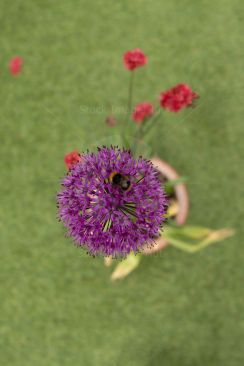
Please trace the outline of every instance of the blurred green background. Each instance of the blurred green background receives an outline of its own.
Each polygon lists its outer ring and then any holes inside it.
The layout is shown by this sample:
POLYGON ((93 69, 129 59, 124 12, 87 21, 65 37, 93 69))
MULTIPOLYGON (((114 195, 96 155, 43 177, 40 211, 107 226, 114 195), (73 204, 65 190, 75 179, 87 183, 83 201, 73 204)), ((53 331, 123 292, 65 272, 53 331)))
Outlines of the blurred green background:
POLYGON ((241 0, 208 0, 198 1, 182 0, 94 1, 0 0, 1 46, 0 73, 1 192, 0 321, 0 353, 1 365, 8 366, 80 365, 93 366, 214 365, 239 366, 244 364, 242 347, 244 331, 243 302, 243 216, 243 83, 244 35, 243 16, 244 6, 241 0), (154 101, 160 92, 179 82, 189 83, 201 96, 197 108, 174 115, 166 112, 151 136, 153 152, 168 161, 182 174, 188 177, 191 208, 188 223, 205 225, 213 228, 232 227, 236 229, 236 236, 195 255, 188 255, 170 247, 157 256, 144 258, 138 269, 125 280, 113 284, 109 280, 111 269, 104 268, 102 259, 93 259, 72 245, 70 239, 65 238, 62 226, 56 219, 55 195, 59 187, 59 179, 65 173, 63 154, 75 149, 83 150, 114 131, 105 127, 104 120, 111 106, 123 106, 126 102, 129 73, 123 67, 121 59, 123 52, 136 47, 142 48, 149 58, 148 66, 137 71, 135 103, 144 100, 154 101), (10 76, 7 66, 9 59, 17 54, 24 58, 23 72, 17 77, 10 76))

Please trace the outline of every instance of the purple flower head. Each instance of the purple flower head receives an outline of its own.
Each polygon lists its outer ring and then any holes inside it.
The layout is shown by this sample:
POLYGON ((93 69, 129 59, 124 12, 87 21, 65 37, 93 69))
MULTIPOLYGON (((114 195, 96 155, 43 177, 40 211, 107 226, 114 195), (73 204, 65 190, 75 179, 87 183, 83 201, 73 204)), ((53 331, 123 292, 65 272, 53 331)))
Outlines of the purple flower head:
POLYGON ((167 208, 167 199, 158 178, 158 173, 150 161, 146 160, 141 157, 136 160, 129 151, 113 147, 98 148, 97 154, 92 153, 82 154, 82 161, 77 163, 62 180, 62 188, 57 197, 60 217, 68 231, 68 235, 72 237, 79 246, 85 246, 90 254, 94 255, 100 253, 106 256, 123 257, 132 251, 137 252, 145 245, 153 245, 155 237, 165 220, 164 216, 167 208))

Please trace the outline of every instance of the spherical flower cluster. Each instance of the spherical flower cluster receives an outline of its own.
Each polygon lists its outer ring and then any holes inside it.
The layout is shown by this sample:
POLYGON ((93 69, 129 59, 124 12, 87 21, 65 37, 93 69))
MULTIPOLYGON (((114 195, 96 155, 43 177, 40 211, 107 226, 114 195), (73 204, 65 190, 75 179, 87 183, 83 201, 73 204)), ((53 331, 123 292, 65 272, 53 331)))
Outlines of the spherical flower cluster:
POLYGON ((82 160, 82 159, 79 153, 77 153, 79 152, 75 150, 65 155, 64 160, 65 164, 67 169, 71 169, 74 165, 82 160))
POLYGON ((111 147, 98 148, 98 153, 89 153, 82 155, 82 162, 75 164, 62 181, 62 188, 57 197, 60 218, 68 230, 68 235, 72 237, 78 246, 85 246, 90 254, 95 255, 100 253, 106 256, 123 257, 132 251, 137 252, 145 245, 154 245, 154 239, 165 220, 164 216, 167 209, 167 199, 158 177, 158 173, 151 162, 142 158, 134 159, 129 151, 111 147))
POLYGON ((23 63, 23 59, 21 57, 17 56, 13 58, 12 58, 9 63, 9 70, 11 73, 11 74, 15 76, 21 72, 22 67, 23 63))
POLYGON ((137 48, 136 49, 126 52, 123 57, 124 64, 125 68, 132 71, 137 68, 143 66, 147 63, 147 58, 141 49, 137 48))
POLYGON ((142 102, 144 103, 137 104, 134 109, 134 111, 132 115, 132 119, 136 122, 139 123, 152 116, 154 112, 154 109, 152 104, 147 102, 142 102))
POLYGON ((195 98, 198 98, 198 94, 192 91, 192 89, 186 84, 179 84, 174 87, 160 94, 160 104, 162 108, 167 109, 173 112, 177 112, 184 108, 188 107, 192 105, 195 98))

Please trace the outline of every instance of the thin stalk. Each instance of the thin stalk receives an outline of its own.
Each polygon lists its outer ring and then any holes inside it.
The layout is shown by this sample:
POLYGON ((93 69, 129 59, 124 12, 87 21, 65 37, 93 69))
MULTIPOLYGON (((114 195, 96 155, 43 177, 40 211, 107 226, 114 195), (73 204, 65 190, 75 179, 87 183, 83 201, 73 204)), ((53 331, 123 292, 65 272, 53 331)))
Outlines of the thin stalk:
POLYGON ((135 72, 133 71, 131 71, 131 74, 129 84, 128 102, 127 107, 127 118, 128 120, 131 113, 132 104, 133 98, 133 94, 134 80, 134 76, 135 72))
POLYGON ((148 133, 150 129, 155 123, 159 118, 161 115, 161 108, 160 108, 156 110, 156 112, 152 117, 145 120, 139 124, 136 130, 134 135, 133 142, 132 153, 135 155, 137 151, 138 147, 138 143, 142 140, 143 140, 144 136, 148 133))
POLYGON ((132 153, 135 157, 137 152, 138 146, 138 144, 141 139, 143 134, 142 131, 142 124, 140 123, 137 127, 137 128, 134 135, 133 140, 132 153))
POLYGON ((146 124, 145 122, 144 124, 143 131, 143 135, 147 134, 151 128, 155 123, 161 116, 162 109, 160 108, 159 107, 157 111, 156 109, 156 112, 152 118, 148 119, 146 124))

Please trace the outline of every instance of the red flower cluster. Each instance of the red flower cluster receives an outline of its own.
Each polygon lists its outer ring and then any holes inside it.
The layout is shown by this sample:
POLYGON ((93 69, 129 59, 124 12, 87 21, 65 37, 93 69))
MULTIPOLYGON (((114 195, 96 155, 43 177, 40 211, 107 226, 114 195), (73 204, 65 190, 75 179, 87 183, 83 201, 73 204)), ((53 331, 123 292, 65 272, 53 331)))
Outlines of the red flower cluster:
POLYGON ((124 63, 125 68, 132 71, 138 67, 144 66, 147 62, 147 58, 143 52, 138 48, 135 49, 127 52, 126 52, 123 57, 124 63))
POLYGON ((132 119, 136 122, 139 123, 143 121, 147 118, 153 115, 154 111, 153 105, 152 104, 147 102, 142 102, 144 103, 137 104, 134 109, 134 111, 132 115, 132 119))
POLYGON ((68 170, 72 168, 75 164, 81 161, 82 159, 79 153, 77 153, 79 152, 75 150, 65 155, 64 160, 66 167, 68 170))
POLYGON ((186 84, 179 84, 174 87, 160 94, 160 104, 162 108, 167 109, 173 112, 177 112, 184 108, 191 106, 194 100, 195 99, 199 97, 197 93, 193 92, 191 88, 186 84))
POLYGON ((9 63, 9 70, 11 73, 11 74, 15 76, 16 75, 20 73, 22 68, 23 63, 23 59, 21 57, 17 56, 13 58, 12 58, 9 63))

